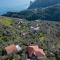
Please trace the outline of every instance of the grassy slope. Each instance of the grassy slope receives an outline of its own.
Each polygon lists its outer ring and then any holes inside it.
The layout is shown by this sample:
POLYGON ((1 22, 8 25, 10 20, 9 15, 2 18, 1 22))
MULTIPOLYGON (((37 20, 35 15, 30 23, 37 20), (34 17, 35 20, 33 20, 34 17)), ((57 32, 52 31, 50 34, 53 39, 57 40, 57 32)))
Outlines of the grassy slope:
POLYGON ((13 25, 13 23, 12 19, 6 17, 2 17, 1 15, 0 20, 0 24, 4 25, 5 26, 10 26, 12 23, 13 25))

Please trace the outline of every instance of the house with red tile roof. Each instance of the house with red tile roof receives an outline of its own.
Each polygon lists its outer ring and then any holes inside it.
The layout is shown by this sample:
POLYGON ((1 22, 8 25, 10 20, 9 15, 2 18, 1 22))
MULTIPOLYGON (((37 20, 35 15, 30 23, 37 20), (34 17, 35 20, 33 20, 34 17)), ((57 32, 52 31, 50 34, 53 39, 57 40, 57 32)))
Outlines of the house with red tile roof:
POLYGON ((18 45, 13 44, 11 45, 10 45, 6 47, 5 46, 5 50, 7 54, 11 54, 17 52, 19 52, 22 48, 18 45))
POLYGON ((44 49, 39 48, 38 45, 30 45, 32 46, 28 46, 27 49, 27 53, 29 57, 33 57, 33 55, 37 57, 38 58, 44 57, 45 55, 44 51, 42 50, 44 49))

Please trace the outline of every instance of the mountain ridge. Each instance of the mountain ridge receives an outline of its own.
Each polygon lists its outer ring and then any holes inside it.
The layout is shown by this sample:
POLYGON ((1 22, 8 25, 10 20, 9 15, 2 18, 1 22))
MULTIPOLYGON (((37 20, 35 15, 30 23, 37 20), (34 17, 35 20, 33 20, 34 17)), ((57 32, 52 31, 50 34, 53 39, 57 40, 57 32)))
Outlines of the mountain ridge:
POLYGON ((29 9, 42 8, 43 8, 47 7, 51 5, 60 4, 60 0, 36 0, 27 8, 29 9))
POLYGON ((5 16, 18 18, 21 18, 29 20, 38 20, 36 19, 47 20, 56 21, 60 21, 60 4, 55 4, 57 5, 52 5, 48 7, 40 9, 29 9, 19 12, 7 12, 9 13, 2 15, 5 16))

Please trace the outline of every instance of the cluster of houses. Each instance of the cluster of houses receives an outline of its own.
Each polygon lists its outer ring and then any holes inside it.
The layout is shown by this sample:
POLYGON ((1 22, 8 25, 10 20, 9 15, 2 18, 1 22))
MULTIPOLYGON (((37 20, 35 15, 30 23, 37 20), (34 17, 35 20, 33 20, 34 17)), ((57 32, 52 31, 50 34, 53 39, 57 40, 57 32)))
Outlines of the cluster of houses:
MULTIPOLYGON (((32 45, 28 45, 25 50, 26 50, 27 58, 27 59, 31 59, 35 58, 36 59, 40 59, 45 58, 45 54, 42 48, 38 48, 40 47, 38 45, 30 44, 32 45)), ((22 47, 18 46, 20 45, 10 44, 12 45, 9 45, 5 47, 4 48, 2 52, 3 56, 5 55, 9 55, 15 53, 22 51, 22 47)))
MULTIPOLYGON (((25 48, 27 56, 27 60, 32 59, 37 59, 35 60, 39 59, 42 59, 46 57, 46 55, 42 48, 39 48, 39 46, 34 44, 31 44, 29 45, 25 48)), ((15 53, 17 53, 24 50, 23 49, 21 46, 14 44, 10 44, 12 45, 9 45, 5 47, 4 48, 2 51, 2 56, 9 55, 15 53)), ((21 32, 21 36, 26 36, 27 35, 28 36, 31 31, 32 33, 36 34, 34 33, 39 32, 40 28, 38 24, 33 24, 29 26, 30 30, 29 32, 21 32)), ((22 21, 18 23, 18 27, 20 28, 20 24, 23 23, 22 21)), ((17 23, 16 22, 16 24, 17 24, 17 23)))

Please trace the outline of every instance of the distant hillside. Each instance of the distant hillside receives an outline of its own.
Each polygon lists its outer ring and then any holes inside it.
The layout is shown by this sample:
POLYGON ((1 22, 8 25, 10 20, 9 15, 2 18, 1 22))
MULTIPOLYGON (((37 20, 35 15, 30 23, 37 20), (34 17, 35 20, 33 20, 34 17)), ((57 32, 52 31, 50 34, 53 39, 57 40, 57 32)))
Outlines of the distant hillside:
POLYGON ((51 20, 56 21, 60 21, 60 4, 55 4, 57 5, 53 5, 45 8, 39 9, 29 9, 24 11, 18 12, 7 12, 9 13, 2 15, 5 16, 18 18, 21 18, 29 20, 35 20, 39 19, 44 20, 49 20, 53 21, 51 20))
POLYGON ((31 9, 42 8, 53 5, 58 4, 60 3, 60 0, 35 0, 29 7, 28 9, 31 9))

